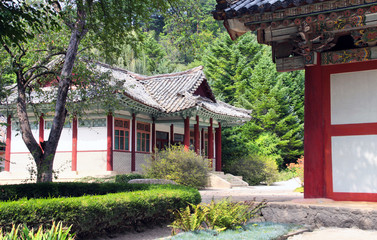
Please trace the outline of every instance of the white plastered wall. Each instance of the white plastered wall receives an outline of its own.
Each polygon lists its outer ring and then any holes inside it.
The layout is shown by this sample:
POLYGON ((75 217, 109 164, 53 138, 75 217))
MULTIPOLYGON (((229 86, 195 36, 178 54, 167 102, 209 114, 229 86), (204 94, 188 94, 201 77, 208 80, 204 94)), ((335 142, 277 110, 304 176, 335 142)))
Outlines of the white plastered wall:
MULTIPOLYGON (((24 142, 22 138, 20 130, 16 130, 14 121, 12 118, 12 123, 11 146, 11 155, 10 170, 11 178, 16 178, 25 179, 30 178, 29 170, 36 169, 36 166, 32 156, 29 151, 24 142)), ((39 129, 32 129, 33 137, 39 142, 39 129)))
POLYGON ((342 124, 365 123, 377 122, 377 70, 372 70, 368 71, 364 71, 347 73, 333 74, 331 76, 331 124, 342 124))
POLYGON ((365 193, 377 193, 377 135, 361 135, 357 136, 350 136, 332 137, 332 162, 333 184, 333 191, 336 192, 365 193))
MULTIPOLYGON (((377 135, 357 135, 355 136, 332 136, 331 141, 333 188, 333 192, 360 193, 377 193, 377 180, 376 176, 377 170, 377 135)), ((377 123, 377 70, 371 70, 369 71, 364 71, 336 74, 331 75, 331 125, 348 124, 377 123)))

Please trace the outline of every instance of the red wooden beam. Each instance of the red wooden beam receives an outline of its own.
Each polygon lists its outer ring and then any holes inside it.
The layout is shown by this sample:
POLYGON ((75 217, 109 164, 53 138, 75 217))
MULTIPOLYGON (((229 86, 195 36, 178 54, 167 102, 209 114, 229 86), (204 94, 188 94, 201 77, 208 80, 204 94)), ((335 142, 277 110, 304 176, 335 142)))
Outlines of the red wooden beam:
POLYGON ((155 119, 153 119, 152 128, 152 135, 151 133, 152 139, 152 150, 153 154, 155 152, 156 144, 156 132, 155 123, 155 119))
POLYGON ((10 165, 11 147, 11 138, 12 134, 11 127, 11 116, 9 115, 7 119, 7 136, 6 141, 5 158, 5 163, 4 170, 9 172, 10 170, 10 165))
POLYGON ((107 171, 113 171, 113 117, 110 113, 107 117, 107 171))
POLYGON ((186 150, 188 150, 190 146, 190 118, 188 117, 187 116, 184 120, 184 146, 186 150))
POLYGON ((315 66, 306 67, 305 86, 305 110, 304 133, 304 151, 305 155, 304 176, 305 187, 304 194, 304 198, 320 198, 325 197, 324 160, 324 137, 323 118, 324 120, 323 111, 323 87, 322 68, 319 64, 315 66))
MULTIPOLYGON (((72 123, 72 167, 72 171, 77 171, 77 131, 78 133, 77 119, 78 118, 74 117, 72 123)), ((111 159, 111 155, 107 157, 109 158, 107 159, 111 159)))
POLYGON ((131 148, 131 171, 135 171, 136 159, 136 125, 136 116, 133 112, 132 117, 132 129, 131 148))
POLYGON ((203 157, 205 154, 205 135, 204 128, 202 128, 201 133, 201 150, 203 157))
POLYGON ((208 159, 212 159, 214 158, 214 154, 213 137, 213 120, 214 119, 210 118, 210 126, 208 128, 208 159))
POLYGON ((39 119, 39 141, 41 145, 44 141, 44 117, 43 113, 42 113, 39 119))
POLYGON ((194 140, 195 152, 198 154, 200 154, 200 140, 199 123, 199 116, 196 116, 196 124, 194 126, 194 140))
POLYGON ((174 145, 174 126, 175 125, 171 124, 170 129, 170 144, 173 145, 174 145))
POLYGON ((222 157, 221 159, 222 153, 221 136, 221 124, 219 121, 219 126, 220 127, 216 128, 216 136, 215 134, 216 141, 216 165, 215 170, 217 171, 221 171, 221 165, 222 157))

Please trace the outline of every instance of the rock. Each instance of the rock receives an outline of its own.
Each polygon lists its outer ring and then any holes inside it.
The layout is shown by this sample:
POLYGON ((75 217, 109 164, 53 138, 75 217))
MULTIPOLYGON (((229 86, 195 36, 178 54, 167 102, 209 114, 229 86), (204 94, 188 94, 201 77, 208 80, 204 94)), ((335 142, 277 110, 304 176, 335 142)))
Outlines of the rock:
POLYGON ((128 183, 133 184, 170 184, 177 185, 177 183, 171 180, 161 179, 133 179, 129 181, 128 182, 128 183))

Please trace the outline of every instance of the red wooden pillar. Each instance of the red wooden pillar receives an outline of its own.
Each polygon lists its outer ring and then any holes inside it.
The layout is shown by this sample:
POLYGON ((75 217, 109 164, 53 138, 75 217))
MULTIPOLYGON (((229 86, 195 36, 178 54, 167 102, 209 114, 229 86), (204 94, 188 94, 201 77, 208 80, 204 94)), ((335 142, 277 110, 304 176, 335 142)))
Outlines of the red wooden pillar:
POLYGON ((208 159, 213 159, 214 157, 213 139, 213 120, 214 119, 210 118, 210 126, 208 128, 208 159))
POLYGON ((216 165, 215 170, 217 171, 221 171, 221 159, 222 153, 221 136, 221 124, 219 121, 219 126, 220 127, 216 128, 216 133, 215 137, 216 143, 216 165))
POLYGON ((184 120, 184 146, 186 150, 188 150, 190 146, 190 118, 188 117, 187 116, 184 120))
POLYGON ((134 112, 132 115, 132 129, 131 148, 131 171, 135 171, 136 159, 136 125, 136 115, 134 112))
POLYGON ((39 142, 41 145, 44 141, 44 117, 43 113, 42 113, 39 119, 39 142))
POLYGON ((155 119, 153 119, 152 128, 152 135, 151 133, 152 137, 152 150, 153 154, 155 152, 156 144, 156 132, 155 123, 155 119))
POLYGON ((199 116, 196 116, 196 124, 194 126, 194 140, 195 152, 198 154, 200 154, 200 140, 199 123, 199 116))
MULTIPOLYGON (((72 171, 77 171, 77 131, 78 133, 77 119, 78 118, 74 117, 72 123, 72 167, 71 165, 72 171)), ((111 154, 110 157, 108 155, 108 159, 112 159, 111 154)), ((111 145, 111 149, 112 151, 112 147, 111 145)), ((111 138, 113 137, 111 136, 110 136, 111 138)), ((108 165, 107 168, 109 167, 108 165)))
POLYGON ((202 128, 201 133, 201 152, 204 157, 205 154, 205 135, 204 128, 202 128))
POLYGON ((170 129, 170 144, 173 145, 174 145, 174 126, 175 125, 171 124, 170 129))
MULTIPOLYGON (((305 184, 304 195, 305 198, 318 198, 325 197, 324 164, 324 133, 322 104, 323 92, 322 68, 319 64, 315 66, 306 67, 305 80, 305 110, 304 133, 304 153, 305 157, 304 174, 304 180, 305 184)), ((318 58, 320 58, 320 54, 318 54, 318 58)))
POLYGON ((113 171, 113 117, 110 113, 107 117, 107 171, 113 171))
POLYGON ((9 115, 7 119, 7 132, 6 137, 7 135, 6 141, 5 158, 5 163, 4 170, 9 172, 10 170, 10 164, 11 146, 11 138, 12 134, 11 127, 11 116, 9 115))

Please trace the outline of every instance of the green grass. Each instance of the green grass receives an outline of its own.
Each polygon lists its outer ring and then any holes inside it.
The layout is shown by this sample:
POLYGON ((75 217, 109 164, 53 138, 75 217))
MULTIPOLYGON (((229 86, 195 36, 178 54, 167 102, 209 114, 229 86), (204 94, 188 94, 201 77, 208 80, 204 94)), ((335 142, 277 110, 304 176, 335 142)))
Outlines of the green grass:
POLYGON ((209 240, 213 239, 220 240, 228 240, 232 239, 243 240, 272 240, 289 233, 289 232, 300 229, 302 226, 291 224, 274 223, 266 222, 259 223, 251 223, 244 226, 244 229, 232 230, 228 230, 219 233, 213 230, 202 230, 198 231, 181 233, 177 235, 170 238, 172 240, 209 240))
POLYGON ((302 186, 297 188, 293 191, 295 192, 304 193, 304 187, 303 188, 302 186))

